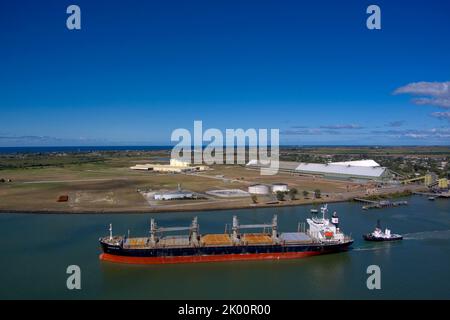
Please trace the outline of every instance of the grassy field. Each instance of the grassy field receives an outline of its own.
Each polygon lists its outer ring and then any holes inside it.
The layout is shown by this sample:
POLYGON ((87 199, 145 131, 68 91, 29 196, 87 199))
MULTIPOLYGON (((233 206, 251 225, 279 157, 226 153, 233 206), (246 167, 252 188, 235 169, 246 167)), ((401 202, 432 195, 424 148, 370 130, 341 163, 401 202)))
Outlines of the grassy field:
POLYGON ((256 183, 269 184, 283 182, 298 190, 297 200, 286 200, 277 205, 295 205, 320 201, 340 201, 363 195, 368 186, 342 181, 327 180, 311 177, 304 177, 281 173, 274 176, 262 176, 258 170, 251 170, 239 165, 213 165, 211 170, 196 174, 161 174, 144 171, 133 171, 128 168, 137 163, 160 162, 168 161, 169 151, 128 152, 119 152, 51 154, 0 155, 0 178, 10 182, 0 183, 0 211, 37 212, 138 212, 204 210, 264 206, 275 200, 274 196, 258 196, 256 205, 250 197, 240 198, 215 198, 210 196, 200 200, 162 201, 149 201, 137 190, 168 191, 175 190, 180 183, 183 189, 203 194, 208 190, 219 189, 239 189, 247 191, 248 185, 256 183), (314 199, 312 194, 317 188, 322 192, 322 199, 314 199), (68 202, 56 202, 60 195, 69 195, 68 202), (303 194, 305 190, 309 192, 306 200, 303 194))
MULTIPOLYGON (((182 207, 187 205, 205 209, 213 208, 218 205, 247 206, 253 203, 250 198, 238 199, 217 199, 217 201, 181 201, 160 202, 160 206, 151 208, 145 198, 136 190, 175 190, 180 183, 183 189, 201 193, 214 189, 238 189, 247 190, 248 185, 255 183, 272 183, 282 181, 301 191, 305 190, 312 191, 318 188, 323 192, 344 192, 347 184, 334 182, 308 179, 286 175, 269 176, 269 177, 260 176, 258 171, 248 170, 240 166, 214 166, 211 171, 193 175, 179 174, 161 174, 144 171, 133 171, 125 167, 108 167, 106 163, 96 164, 68 165, 63 168, 52 168, 48 167, 29 169, 2 170, 0 174, 13 182, 0 184, 0 210, 5 211, 11 210, 18 211, 68 211, 72 212, 107 211, 145 211, 170 209, 175 211, 177 205, 182 207), (56 201, 60 195, 69 195, 69 201, 61 203, 56 201)), ((260 199, 265 202, 271 199, 260 199)))

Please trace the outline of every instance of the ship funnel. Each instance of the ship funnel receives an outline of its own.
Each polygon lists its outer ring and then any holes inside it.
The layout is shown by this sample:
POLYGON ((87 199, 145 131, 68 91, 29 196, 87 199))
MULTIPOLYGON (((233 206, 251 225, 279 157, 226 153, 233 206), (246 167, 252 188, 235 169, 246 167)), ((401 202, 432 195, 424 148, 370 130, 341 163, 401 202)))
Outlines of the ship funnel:
POLYGON ((339 218, 336 211, 334 212, 333 212, 331 220, 331 222, 338 230, 339 228, 339 218))

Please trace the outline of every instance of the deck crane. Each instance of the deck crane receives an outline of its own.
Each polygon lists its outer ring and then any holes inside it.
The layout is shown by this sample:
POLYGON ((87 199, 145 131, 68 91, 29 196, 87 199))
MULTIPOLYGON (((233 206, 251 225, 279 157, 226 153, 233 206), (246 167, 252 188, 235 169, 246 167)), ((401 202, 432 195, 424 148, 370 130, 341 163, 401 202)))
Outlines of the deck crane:
POLYGON ((157 243, 158 239, 157 233, 169 232, 178 231, 182 231, 189 230, 190 232, 190 238, 191 244, 197 245, 199 241, 199 226, 197 217, 194 217, 190 226, 184 227, 158 227, 154 219, 152 218, 150 222, 150 239, 149 239, 151 244, 154 245, 157 243))
POLYGON ((277 221, 277 215, 274 215, 272 219, 272 223, 268 224, 252 224, 240 225, 237 216, 233 216, 232 233, 232 238, 234 243, 238 243, 240 242, 239 231, 241 229, 245 229, 266 228, 271 228, 272 230, 272 240, 276 243, 279 241, 278 236, 278 231, 277 233, 278 228, 277 221))

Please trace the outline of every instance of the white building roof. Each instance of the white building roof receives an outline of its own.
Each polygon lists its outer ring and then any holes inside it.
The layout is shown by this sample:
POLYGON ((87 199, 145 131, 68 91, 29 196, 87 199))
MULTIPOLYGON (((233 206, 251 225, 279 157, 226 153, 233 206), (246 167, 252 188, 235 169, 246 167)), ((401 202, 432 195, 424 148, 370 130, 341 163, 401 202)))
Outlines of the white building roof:
MULTIPOLYGON (((387 168, 381 166, 373 160, 359 160, 357 161, 338 162, 325 164, 315 163, 302 163, 287 161, 279 161, 279 168, 281 169, 299 171, 307 173, 332 174, 339 174, 357 177, 358 176, 371 177, 375 178, 383 175, 387 168)), ((250 160, 247 164, 247 166, 256 166, 265 167, 258 160, 250 160)))
MULTIPOLYGON (((280 169, 291 170, 296 170, 294 169, 298 166, 299 162, 287 161, 278 161, 278 165, 280 169)), ((260 161, 256 160, 251 160, 245 165, 248 166, 265 167, 269 168, 269 164, 262 164, 260 161)))
POLYGON ((377 167, 363 166, 349 166, 338 164, 330 164, 308 163, 300 163, 295 170, 305 172, 331 174, 342 174, 347 175, 358 176, 379 177, 385 172, 386 168, 378 166, 377 167))
POLYGON ((379 165, 376 161, 369 159, 365 160, 350 161, 338 162, 333 162, 329 164, 338 165, 342 165, 349 166, 347 165, 354 166, 373 167, 380 167, 380 163, 379 165))

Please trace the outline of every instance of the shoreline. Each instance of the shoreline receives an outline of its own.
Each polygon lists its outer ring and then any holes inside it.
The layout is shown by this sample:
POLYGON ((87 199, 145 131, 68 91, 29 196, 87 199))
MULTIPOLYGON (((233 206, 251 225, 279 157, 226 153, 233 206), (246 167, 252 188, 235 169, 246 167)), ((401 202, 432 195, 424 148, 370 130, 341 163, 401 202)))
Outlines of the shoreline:
MULTIPOLYGON (((10 210, 4 209, 0 209, 0 214, 40 214, 55 215, 59 214, 68 215, 84 215, 93 214, 97 215, 106 214, 143 214, 166 213, 195 212, 215 211, 255 209, 268 208, 277 208, 312 205, 318 205, 326 203, 330 203, 353 202, 353 197, 349 198, 343 199, 323 199, 301 203, 294 203, 290 202, 274 204, 260 204, 244 206, 240 205, 228 207, 202 208, 192 208, 188 207, 180 208, 160 208, 152 210, 151 208, 143 209, 137 209, 129 210, 125 209, 117 210, 74 210, 70 211, 66 210, 20 210, 16 209, 10 210)), ((381 194, 379 195, 386 197, 409 197, 414 195, 412 191, 405 192, 399 196, 399 192, 381 194)), ((367 195, 362 198, 369 198, 367 195)))
POLYGON ((269 208, 276 208, 300 206, 328 203, 350 202, 353 200, 334 200, 318 202, 304 203, 297 203, 277 205, 271 204, 264 204, 252 206, 241 206, 221 208, 189 208, 148 210, 134 209, 136 210, 128 210, 126 209, 118 211, 106 210, 79 210, 75 211, 53 210, 9 210, 1 209, 0 214, 42 214, 55 215, 59 214, 68 215, 83 215, 94 214, 98 215, 105 214, 142 214, 165 213, 195 212, 217 211, 234 210, 269 208))

